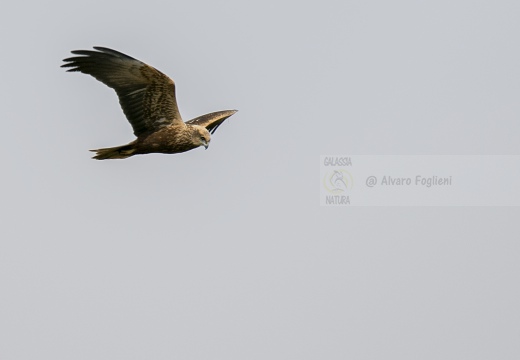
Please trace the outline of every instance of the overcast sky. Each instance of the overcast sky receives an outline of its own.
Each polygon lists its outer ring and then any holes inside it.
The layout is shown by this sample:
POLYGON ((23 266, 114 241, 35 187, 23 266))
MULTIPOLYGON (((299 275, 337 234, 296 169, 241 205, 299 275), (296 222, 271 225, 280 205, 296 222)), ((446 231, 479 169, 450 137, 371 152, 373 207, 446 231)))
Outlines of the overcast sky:
POLYGON ((5 2, 0 6, 2 142, 0 257, 0 359, 12 360, 173 359, 520 359, 520 282, 519 207, 320 207, 320 155, 518 155, 520 151, 520 3, 516 1, 236 1, 30 1, 5 2), (124 144, 135 139, 112 90, 90 77, 58 68, 73 49, 88 49, 94 46, 110 47, 146 62, 175 79, 179 106, 185 120, 216 110, 239 109, 217 130, 207 151, 201 148, 179 155, 145 155, 117 161, 94 161, 87 150, 124 144))

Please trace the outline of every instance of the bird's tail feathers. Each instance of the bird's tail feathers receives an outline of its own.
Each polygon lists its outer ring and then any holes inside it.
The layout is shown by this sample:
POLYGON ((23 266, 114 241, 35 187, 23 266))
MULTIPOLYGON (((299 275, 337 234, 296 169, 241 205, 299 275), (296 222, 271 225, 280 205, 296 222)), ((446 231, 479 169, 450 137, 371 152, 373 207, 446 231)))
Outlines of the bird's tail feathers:
POLYGON ((110 159, 124 159, 129 157, 135 154, 136 149, 134 149, 130 143, 126 145, 114 147, 91 150, 89 151, 96 152, 96 154, 93 159, 101 160, 110 159))

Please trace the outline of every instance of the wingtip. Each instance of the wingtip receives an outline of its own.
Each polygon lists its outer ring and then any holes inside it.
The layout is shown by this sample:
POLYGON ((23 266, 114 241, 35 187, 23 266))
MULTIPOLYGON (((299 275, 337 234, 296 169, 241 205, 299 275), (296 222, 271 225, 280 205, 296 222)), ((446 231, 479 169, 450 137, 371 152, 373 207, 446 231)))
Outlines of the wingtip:
POLYGON ((222 113, 226 113, 229 114, 228 117, 233 115, 239 111, 235 109, 231 109, 233 110, 228 110, 222 111, 222 113))

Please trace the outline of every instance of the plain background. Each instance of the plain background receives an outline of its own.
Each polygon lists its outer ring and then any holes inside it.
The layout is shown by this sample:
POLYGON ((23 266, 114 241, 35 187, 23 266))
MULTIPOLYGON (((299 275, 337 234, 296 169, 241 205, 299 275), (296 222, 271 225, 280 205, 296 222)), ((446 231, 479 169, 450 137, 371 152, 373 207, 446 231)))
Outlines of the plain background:
POLYGON ((519 211, 518 207, 377 207, 343 208, 319 206, 319 155, 520 154, 520 124, 520 3, 516 1, 239 1, 28 1, 4 1, 0 7, 2 159, 0 253, 0 360, 185 359, 520 359, 519 211), (112 90, 87 75, 67 73, 58 67, 70 51, 98 45, 115 48, 160 69, 176 80, 178 105, 185 120, 216 110, 239 109, 215 134, 208 150, 199 149, 180 155, 147 155, 120 161, 93 161, 88 149, 125 144, 134 138, 112 90))

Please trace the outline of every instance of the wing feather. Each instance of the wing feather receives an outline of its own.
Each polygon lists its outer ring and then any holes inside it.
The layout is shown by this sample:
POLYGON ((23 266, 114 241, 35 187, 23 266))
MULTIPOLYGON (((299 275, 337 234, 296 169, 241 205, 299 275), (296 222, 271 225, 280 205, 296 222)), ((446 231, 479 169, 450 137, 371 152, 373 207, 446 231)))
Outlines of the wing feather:
POLYGON ((237 112, 237 110, 224 110, 203 115, 193 119, 186 122, 188 124, 195 125, 199 125, 205 127, 212 135, 220 125, 228 118, 237 112))
POLYGON ((136 59, 117 51, 102 47, 93 47, 97 51, 85 50, 76 50, 71 52, 76 56, 65 59, 62 67, 70 69, 66 71, 73 72, 78 71, 92 76, 116 91, 121 107, 132 127, 136 136, 153 132, 163 127, 176 123, 183 123, 178 108, 175 95, 175 85, 172 79, 154 68, 136 59))

